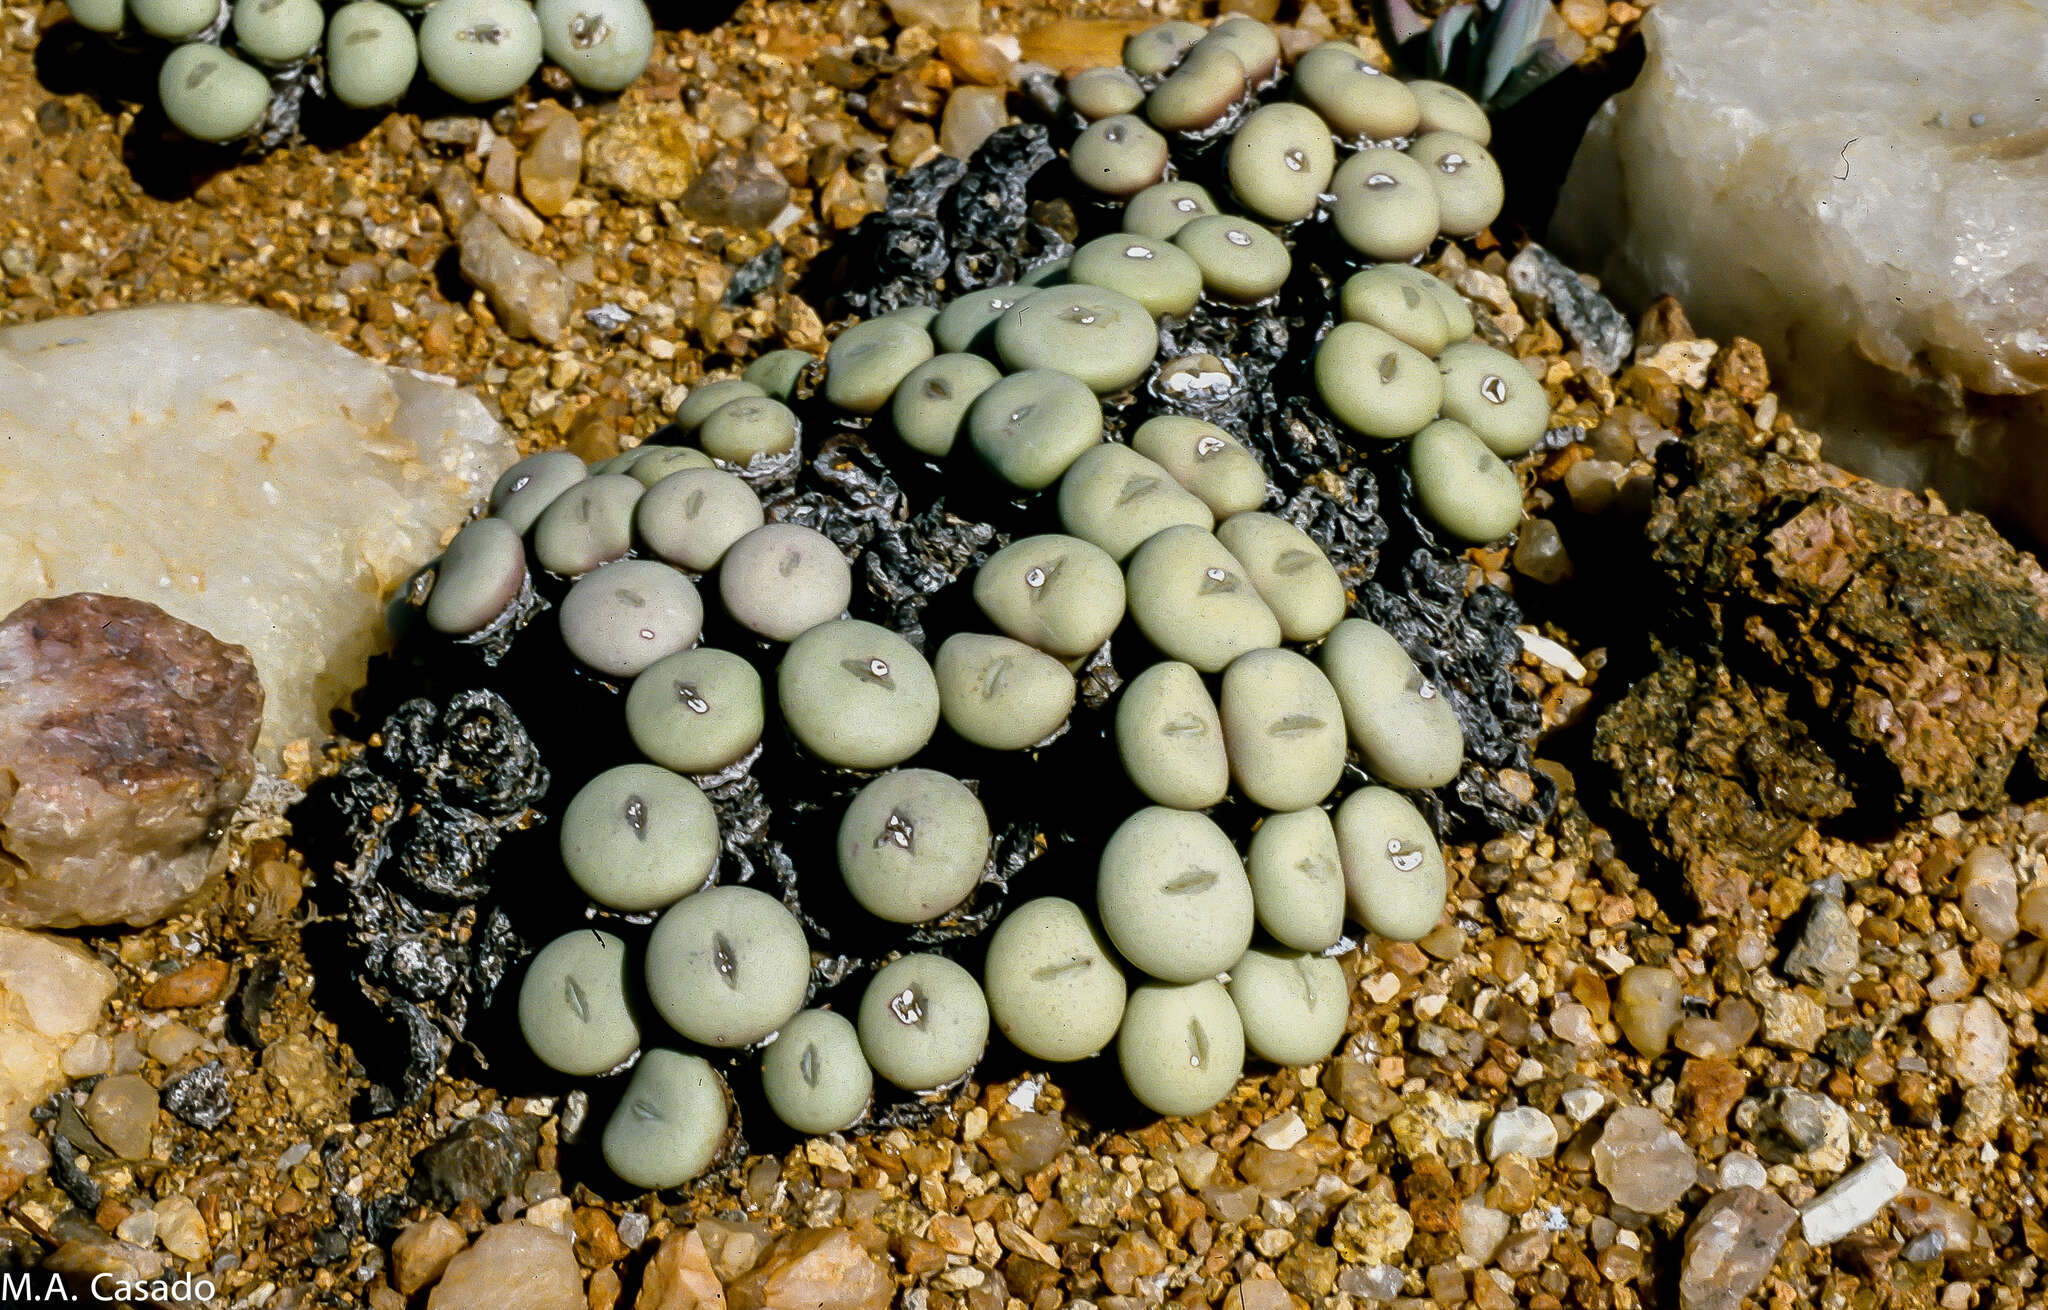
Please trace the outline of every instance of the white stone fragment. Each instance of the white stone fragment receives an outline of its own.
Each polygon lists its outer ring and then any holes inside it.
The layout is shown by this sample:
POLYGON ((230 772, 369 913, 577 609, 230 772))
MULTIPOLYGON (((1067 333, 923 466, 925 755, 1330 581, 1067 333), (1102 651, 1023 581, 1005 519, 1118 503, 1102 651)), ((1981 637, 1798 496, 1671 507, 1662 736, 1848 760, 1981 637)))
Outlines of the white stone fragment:
POLYGON ((1515 631, 1524 651, 1542 663, 1558 668, 1571 680, 1578 681, 1585 679, 1586 670, 1581 662, 1562 644, 1542 635, 1531 627, 1518 627, 1515 631))
POLYGON ((1718 1162, 1719 1186, 1723 1189, 1742 1187, 1761 1189, 1768 1185, 1768 1176, 1762 1164, 1752 1156, 1739 1152, 1731 1152, 1718 1162))
POLYGON ((1548 1114, 1532 1106, 1515 1106, 1501 1111, 1491 1120, 1486 1131, 1485 1144, 1489 1161, 1497 1161, 1507 1154, 1518 1154, 1531 1159, 1549 1158, 1555 1153, 1558 1137, 1555 1125, 1548 1114))
POLYGON ((1801 1224, 1806 1241, 1815 1247, 1827 1245, 1844 1237, 1875 1217, 1904 1190, 1907 1180, 1905 1172, 1888 1156, 1878 1153, 1801 1208, 1801 1224))
POLYGON ((1738 332, 1763 346, 1777 387, 1800 424, 1821 431, 1828 458, 1898 485, 1933 486, 1954 503, 2010 512, 2048 538, 2048 244, 2040 240, 2040 215, 2048 210, 2048 103, 2041 100, 2039 70, 2048 64, 2048 0, 2004 0, 1970 7, 1967 22, 1939 0, 1892 0, 1876 22, 1867 0, 1779 0, 1764 19, 1748 0, 1663 0, 1643 18, 1647 61, 1637 82, 1595 116, 1566 182, 1548 238, 1561 255, 1598 275, 1606 292, 1635 310, 1662 292, 1677 296, 1700 333, 1725 340, 1738 332))
POLYGON ((114 974, 78 944, 52 936, 0 925, 0 1130, 30 1130, 29 1111, 62 1081, 60 1061, 82 1034, 94 1029, 115 983, 114 974))
POLYGON ((246 307, 163 305, 0 329, 0 601, 0 615, 36 597, 93 590, 146 600, 251 652, 268 698, 258 758, 274 766, 286 741, 327 735, 327 712, 362 683, 368 657, 384 644, 382 605, 414 569, 429 561, 516 452, 478 398, 442 380, 369 362, 278 313, 246 307))

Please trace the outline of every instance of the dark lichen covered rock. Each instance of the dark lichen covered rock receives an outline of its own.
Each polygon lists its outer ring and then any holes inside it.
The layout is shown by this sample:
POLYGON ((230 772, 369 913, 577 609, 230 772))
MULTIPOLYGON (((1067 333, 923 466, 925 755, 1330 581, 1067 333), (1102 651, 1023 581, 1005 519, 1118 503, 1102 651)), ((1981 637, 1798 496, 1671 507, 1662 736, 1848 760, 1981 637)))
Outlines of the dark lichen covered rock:
POLYGON ((505 839, 533 827, 550 779, 531 737, 505 701, 488 690, 455 692, 443 705, 422 697, 402 704, 381 726, 381 745, 355 758, 291 811, 296 834, 320 871, 314 894, 330 914, 328 931, 308 931, 308 950, 332 952, 381 1026, 395 1030, 395 1040, 358 1042, 372 1074, 367 1109, 379 1115, 416 1102, 443 1069, 456 1041, 466 1041, 469 1021, 487 1007, 508 970, 530 950, 515 930, 487 870, 505 839))
POLYGON ((1866 481, 1829 466, 1755 452, 1731 427, 1712 427, 1662 454, 1669 481, 1648 526, 1653 564, 1668 590, 1657 668, 1601 719, 1596 749, 1616 773, 1616 803, 1647 825, 1658 848, 1680 862, 1702 907, 1732 913, 1746 896, 1747 878, 1767 871, 1803 827, 1852 812, 1866 819, 1988 807, 2002 799, 2009 775, 2024 756, 2038 774, 2048 753, 2041 712, 2048 699, 2048 574, 1976 514, 1954 514, 1916 494, 1866 481))
POLYGON ((1765 660, 1840 739, 1843 762, 1855 771, 1877 771, 1883 791, 1898 794, 1905 809, 1923 814, 1992 805, 2022 752, 2048 759, 2040 712, 2048 697, 2048 573, 1977 514, 1952 514, 1909 492, 1854 477, 1826 465, 1748 456, 1733 430, 1716 429, 1680 449, 1675 463, 1687 489, 1661 501, 1649 529, 1657 563, 1674 582, 1681 609, 1724 645, 1765 660))
POLYGON ((212 878, 224 826, 250 787, 264 695, 248 653, 143 601, 86 592, 26 603, 0 622, 0 923, 29 928, 155 922, 201 892, 212 878))
POLYGON ((1754 882, 1766 880, 1807 825, 1844 813, 1852 801, 1835 762, 1793 712, 1785 691, 1756 686, 1723 666, 1668 652, 1660 664, 1600 720, 1596 748, 1615 776, 1615 804, 1647 829, 1655 847, 1681 865, 1688 891, 1701 910, 1739 916, 1754 882))

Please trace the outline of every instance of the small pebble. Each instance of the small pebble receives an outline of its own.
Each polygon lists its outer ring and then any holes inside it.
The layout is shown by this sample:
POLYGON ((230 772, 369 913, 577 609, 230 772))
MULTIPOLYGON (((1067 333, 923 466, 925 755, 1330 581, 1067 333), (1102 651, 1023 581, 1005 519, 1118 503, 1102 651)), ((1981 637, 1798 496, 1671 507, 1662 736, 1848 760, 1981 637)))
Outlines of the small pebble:
POLYGON ((1697 1182, 1698 1168, 1691 1149, 1656 1110, 1640 1106, 1621 1106, 1610 1115, 1592 1149, 1595 1176, 1617 1203, 1642 1214, 1656 1215, 1672 1207, 1697 1182))
POLYGON ((1982 846, 1973 850, 1965 858, 1955 884, 1956 897, 1963 914, 1984 938, 2003 945, 2017 936, 2020 928, 2017 880, 2011 860, 1995 847, 1982 846))

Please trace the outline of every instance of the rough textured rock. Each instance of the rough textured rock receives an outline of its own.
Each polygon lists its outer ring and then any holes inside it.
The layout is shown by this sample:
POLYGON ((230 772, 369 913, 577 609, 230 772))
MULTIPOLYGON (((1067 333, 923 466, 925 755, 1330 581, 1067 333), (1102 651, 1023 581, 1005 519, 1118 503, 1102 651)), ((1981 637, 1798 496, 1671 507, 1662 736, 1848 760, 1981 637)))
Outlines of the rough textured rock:
POLYGON ((1799 1215, 1795 1209, 1773 1193, 1750 1187, 1731 1187, 1711 1197, 1686 1230, 1679 1284, 1681 1310, 1737 1310, 1768 1274, 1799 1215))
POLYGON ((639 1292, 634 1302, 634 1310, 725 1310, 727 1303, 724 1291, 711 1262, 703 1235, 693 1228, 665 1239, 645 1270, 639 1292))
POLYGON ((1964 504, 2011 513, 2048 540, 2048 248, 2037 238, 2048 189, 2037 72, 2048 51, 2048 4, 2018 0, 1973 7, 1965 23, 1938 0, 1899 0, 1875 23, 1860 0, 1796 0, 1771 6, 1768 22, 1743 0, 1666 0, 1643 19, 1647 61, 1640 79, 1596 115, 1566 182, 1550 240, 1637 309, 1659 293, 1675 294, 1708 336, 1742 332, 1762 344, 1795 409, 1827 436, 1829 457, 1895 484, 1935 487, 1964 504))
POLYGON ((769 162, 757 155, 727 153, 713 160, 682 197, 682 210, 696 222, 753 230, 763 228, 777 216, 789 202, 790 185, 769 162))
POLYGON ((426 1302, 430 1310, 508 1310, 583 1310, 585 1303, 583 1285, 571 1240, 560 1234, 516 1221, 487 1228, 469 1249, 452 1258, 426 1302))
POLYGON ((520 1180, 531 1167, 538 1144, 538 1127, 532 1119, 524 1116, 513 1119, 494 1109, 462 1123, 440 1141, 421 1152, 415 1161, 411 1192, 417 1198, 445 1210, 467 1200, 487 1209, 517 1189, 520 1180))
POLYGON ((779 1310, 783 1307, 804 1307, 808 1310, 888 1310, 895 1288, 887 1266, 863 1249, 850 1232, 840 1227, 804 1230, 778 1239, 758 1268, 738 1279, 727 1290, 728 1304, 735 1310, 779 1310))
POLYGON ((1697 1162, 1690 1148, 1655 1109, 1639 1106, 1622 1106, 1610 1115, 1592 1149, 1595 1176, 1619 1205, 1646 1214, 1657 1214, 1675 1204, 1697 1180, 1697 1162))
POLYGON ((63 1081, 59 1060, 71 1043, 94 1027, 115 984, 114 974, 75 943, 0 925, 0 1133, 28 1129, 28 1112, 63 1081))
POLYGON ((1675 476, 1675 487, 1658 497, 1647 532, 1666 610, 1652 624, 1660 642, 1658 666, 1600 720, 1595 747, 1616 773, 1615 799, 1683 869, 1694 899, 1711 913, 1737 913, 1754 878, 1775 872, 1780 854, 1808 826, 1855 810, 1876 819, 1991 807, 2022 758, 2039 774, 2048 755, 2040 718, 2048 697, 2048 575, 1976 514, 1950 514, 1919 496, 1846 474, 1836 467, 1754 452, 1734 429, 1719 425, 1660 450, 1660 467, 1675 476))
POLYGON ((484 293, 492 310, 509 333, 550 345, 558 343, 567 328, 573 301, 574 286, 551 259, 519 246, 490 215, 479 212, 463 223, 460 230, 460 267, 465 279, 484 293))
POLYGON ((247 793, 255 768, 253 750, 264 702, 249 655, 143 601, 87 593, 28 602, 0 621, 0 922, 22 927, 153 922, 196 895, 211 879, 226 822, 247 793))
POLYGON ((629 203, 648 204, 679 200, 688 188, 694 172, 695 144, 691 134, 692 122, 677 101, 627 101, 616 114, 602 122, 585 142, 582 167, 586 180, 613 190, 629 203))
POLYGON ((370 363, 279 314, 251 308, 170 304, 0 329, 0 449, 7 451, 0 486, 0 614, 36 597, 86 590, 139 597, 250 652, 268 695, 259 752, 269 761, 292 738, 325 735, 327 711, 362 683, 368 657, 382 645, 383 600, 440 546, 515 454, 510 440, 475 397, 435 379, 370 363))
POLYGON ((440 1278, 456 1255, 462 1252, 467 1245, 467 1239, 460 1226, 443 1215, 433 1214, 411 1225, 393 1241, 392 1248, 393 1284, 400 1293, 408 1296, 440 1278))

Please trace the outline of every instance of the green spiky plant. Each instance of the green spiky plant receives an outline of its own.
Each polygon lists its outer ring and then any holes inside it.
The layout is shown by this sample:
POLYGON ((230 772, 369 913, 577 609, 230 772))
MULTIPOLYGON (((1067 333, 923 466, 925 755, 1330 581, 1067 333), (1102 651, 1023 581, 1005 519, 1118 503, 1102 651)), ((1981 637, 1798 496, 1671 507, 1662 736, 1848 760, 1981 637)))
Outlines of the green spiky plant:
POLYGON ((1543 36, 1544 20, 1553 13, 1547 0, 1459 0, 1440 11, 1431 21, 1408 0, 1374 0, 1375 26, 1382 40, 1404 72, 1457 84, 1490 109, 1509 108, 1572 65, 1576 57, 1554 38, 1543 36))

